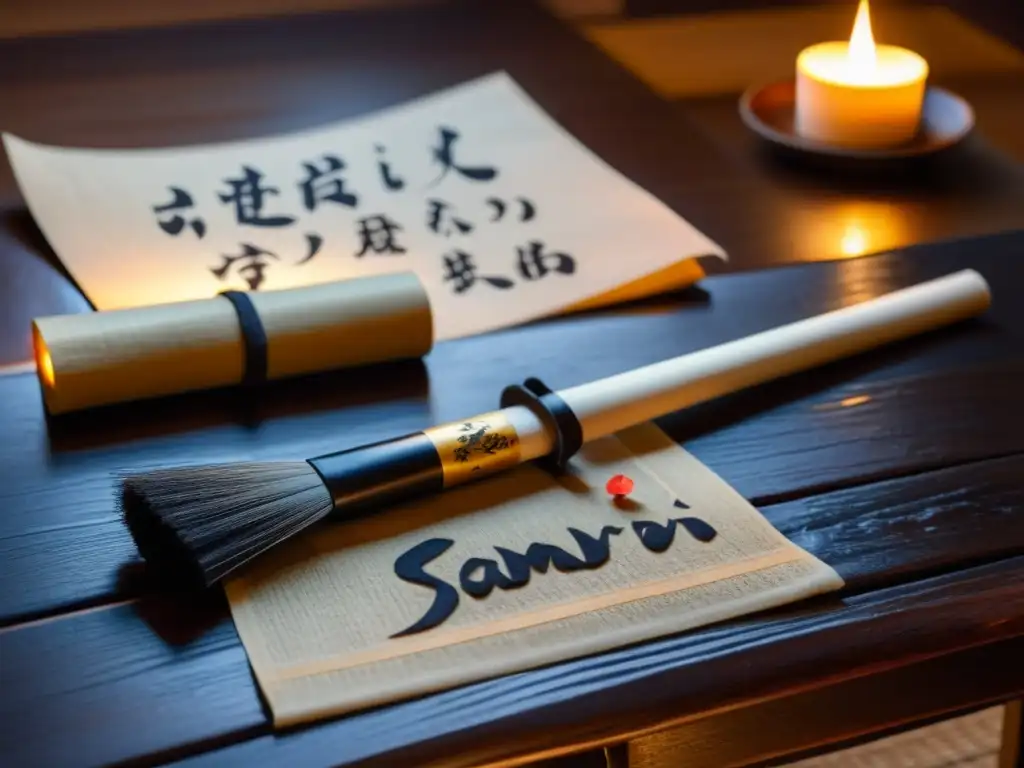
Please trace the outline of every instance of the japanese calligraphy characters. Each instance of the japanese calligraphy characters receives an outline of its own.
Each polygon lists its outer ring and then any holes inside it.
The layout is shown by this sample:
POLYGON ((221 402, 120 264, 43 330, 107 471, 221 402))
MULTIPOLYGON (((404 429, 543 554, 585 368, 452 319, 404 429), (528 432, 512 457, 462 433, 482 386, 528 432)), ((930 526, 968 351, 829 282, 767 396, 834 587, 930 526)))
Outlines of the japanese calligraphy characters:
MULTIPOLYGON (((346 178, 347 163, 339 154, 323 153, 317 159, 301 161, 295 182, 304 211, 290 214, 271 204, 281 193, 281 187, 267 183, 264 173, 250 164, 244 164, 237 175, 222 180, 225 190, 215 194, 221 204, 230 206, 234 225, 244 228, 291 228, 299 225, 301 213, 318 211, 323 206, 338 206, 360 215, 360 194, 346 178)), ((459 248, 441 253, 441 281, 451 284, 452 294, 462 295, 480 281, 502 291, 514 288, 518 281, 508 274, 515 272, 521 281, 535 281, 554 273, 571 277, 576 271, 576 259, 568 253, 549 250, 541 240, 532 239, 513 246, 513 256, 500 274, 478 274, 473 254, 459 248)), ((387 211, 350 217, 357 241, 351 253, 355 259, 370 256, 403 256, 409 252, 399 236, 406 227, 387 211)), ((264 285, 271 262, 282 262, 281 255, 253 241, 239 243, 240 254, 220 256, 220 263, 207 269, 224 282, 238 274, 252 291, 264 285)), ((438 127, 438 143, 431 152, 434 162, 441 167, 440 175, 427 185, 436 187, 449 173, 484 185, 499 176, 495 166, 459 164, 455 150, 460 133, 451 127, 438 127)), ((171 202, 151 206, 159 228, 169 236, 178 237, 189 227, 201 239, 208 225, 200 215, 186 220, 182 213, 192 211, 196 205, 193 194, 178 186, 168 186, 173 195, 171 202)), ((479 224, 457 213, 455 205, 431 195, 424 200, 426 226, 432 234, 445 238, 471 235, 479 224)), ((490 195, 479 202, 478 220, 491 225, 507 219, 525 225, 537 218, 537 204, 521 194, 509 200, 490 195)), ((391 193, 413 192, 387 159, 385 145, 375 144, 373 148, 381 187, 391 193)), ((312 228, 302 234, 307 246, 300 258, 288 258, 289 266, 303 266, 321 251, 326 238, 312 228)))
POLYGON ((695 257, 721 254, 721 249, 674 212, 594 154, 548 115, 508 75, 500 72, 367 115, 277 135, 205 145, 135 149, 78 149, 44 146, 5 134, 3 139, 21 191, 44 235, 94 306, 102 310, 210 297, 226 289, 266 292, 387 273, 414 272, 430 299, 435 340, 457 338, 535 319, 584 305, 591 307, 689 285, 702 274, 695 257))

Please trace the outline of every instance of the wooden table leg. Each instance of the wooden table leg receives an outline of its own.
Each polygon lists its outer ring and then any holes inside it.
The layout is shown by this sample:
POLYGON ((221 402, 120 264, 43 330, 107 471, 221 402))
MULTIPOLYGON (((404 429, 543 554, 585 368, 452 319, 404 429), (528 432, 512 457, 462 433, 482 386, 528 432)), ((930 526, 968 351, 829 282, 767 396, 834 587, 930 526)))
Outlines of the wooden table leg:
POLYGON ((1005 707, 999 768, 1024 768, 1024 699, 1008 703, 1005 707))

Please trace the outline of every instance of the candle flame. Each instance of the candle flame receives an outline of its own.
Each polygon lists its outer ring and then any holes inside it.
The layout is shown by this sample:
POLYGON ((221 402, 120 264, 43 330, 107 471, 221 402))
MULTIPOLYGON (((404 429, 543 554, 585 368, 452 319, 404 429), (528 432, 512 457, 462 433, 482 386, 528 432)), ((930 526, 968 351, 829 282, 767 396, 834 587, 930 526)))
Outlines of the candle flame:
POLYGON ((858 9, 848 48, 848 57, 851 71, 861 76, 870 75, 876 68, 876 47, 872 32, 868 0, 860 0, 858 9))

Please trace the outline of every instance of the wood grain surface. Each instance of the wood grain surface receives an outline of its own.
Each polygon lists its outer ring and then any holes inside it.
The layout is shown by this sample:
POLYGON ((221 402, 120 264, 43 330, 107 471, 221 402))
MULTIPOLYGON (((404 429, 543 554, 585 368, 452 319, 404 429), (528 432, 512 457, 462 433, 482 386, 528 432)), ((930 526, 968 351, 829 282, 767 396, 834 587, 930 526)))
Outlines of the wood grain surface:
MULTIPOLYGON (((991 279, 995 300, 992 317, 785 382, 779 382, 665 421, 665 428, 762 508, 779 530, 837 568, 849 584, 839 602, 802 606, 783 619, 755 619, 455 691, 238 749, 238 760, 317 764, 330 743, 343 763, 378 757, 383 765, 404 755, 426 764, 443 754, 460 754, 465 762, 560 749, 595 738, 593 729, 617 735, 662 724, 670 712, 712 710, 728 697, 761 695, 752 671, 760 652, 771 691, 821 683, 831 677, 1022 634, 1024 590, 1024 448, 1014 395, 1024 377, 1021 308, 1000 289, 1020 283, 1019 234, 909 253, 709 279, 706 300, 624 315, 612 311, 533 326, 439 348, 426 362, 431 391, 376 403, 336 401, 335 406, 263 419, 256 430, 227 418, 229 399, 203 398, 188 432, 168 428, 178 417, 140 410, 95 440, 97 424, 118 419, 95 414, 48 446, 46 428, 21 376, 2 383, 24 391, 3 399, 5 424, 28 430, 33 451, 9 449, 4 458, 4 584, 20 585, 3 596, 7 621, 147 592, 164 594, 9 628, 0 634, 0 654, 15 673, 4 698, 3 741, 11 749, 49 757, 51 764, 93 764, 190 754, 269 730, 243 654, 217 593, 201 597, 178 595, 147 580, 112 512, 106 472, 121 465, 307 453, 340 439, 353 443, 485 406, 504 383, 536 372, 559 387, 813 313, 970 264, 991 279), (685 686, 673 678, 682 654, 700 656, 685 686), (644 696, 622 695, 637 673, 650 678, 644 696), (734 647, 749 655, 720 668, 717 653, 734 647), (62 742, 46 738, 53 721, 72 725, 62 742), (602 338, 602 346, 587 348, 582 338, 602 338), (606 345, 625 351, 610 358, 606 345), (372 737, 352 739, 364 727, 372 737)), ((291 403, 305 382, 292 382, 291 403)))
MULTIPOLYGON (((920 741, 869 747, 872 751, 830 754, 820 763, 799 760, 853 747, 869 741, 965 715, 1003 701, 1008 683, 1024 688, 1024 668, 1016 662, 1024 651, 1024 640, 1018 637, 1002 642, 986 644, 955 654, 850 679, 824 689, 807 691, 688 722, 662 732, 633 740, 629 746, 629 768, 720 768, 724 766, 794 763, 792 768, 813 768, 817 766, 942 766, 966 768, 987 765, 956 730, 945 732, 944 728, 956 729, 961 720, 953 720, 934 733, 926 730, 916 737, 920 741)), ((991 741, 998 744, 999 733, 995 733, 991 741)), ((972 724, 971 735, 980 727, 972 724)), ((998 711, 987 710, 998 718, 998 711)))
MULTIPOLYGON (((494 680, 328 722, 314 727, 272 735, 231 623, 225 619, 199 634, 204 619, 214 621, 217 609, 182 600, 151 598, 0 632, 0 651, 5 661, 5 695, 0 705, 0 745, 14 764, 93 766, 130 761, 163 762, 234 742, 243 744, 195 761, 199 765, 381 765, 466 766, 546 754, 622 739, 742 703, 777 697, 900 666, 1024 635, 1024 558, 1016 557, 952 574, 857 595, 829 599, 559 665, 494 680), (55 723, 62 724, 61 738, 52 738, 55 723), (191 620, 198 635, 182 631, 191 620)), ((1010 675, 1001 694, 1020 690, 1021 680, 1010 675)))
POLYGON ((1022 269, 1019 255, 1024 233, 1012 233, 970 243, 955 242, 866 259, 717 277, 673 303, 648 303, 644 312, 597 312, 440 345, 420 364, 386 366, 275 384, 246 411, 232 390, 102 409, 45 421, 36 380, 30 374, 0 378, 0 431, 9 436, 0 447, 0 581, 23 585, 0 596, 0 621, 7 623, 139 594, 150 588, 115 509, 116 473, 139 468, 197 462, 308 457, 398 435, 493 408, 503 387, 536 374, 556 389, 570 386, 814 315, 971 265, 988 278, 994 290, 993 306, 985 319, 699 407, 663 420, 664 429, 757 505, 882 478, 1024 452, 1024 413, 1016 405, 1024 372, 1024 310, 1013 297, 1022 269))

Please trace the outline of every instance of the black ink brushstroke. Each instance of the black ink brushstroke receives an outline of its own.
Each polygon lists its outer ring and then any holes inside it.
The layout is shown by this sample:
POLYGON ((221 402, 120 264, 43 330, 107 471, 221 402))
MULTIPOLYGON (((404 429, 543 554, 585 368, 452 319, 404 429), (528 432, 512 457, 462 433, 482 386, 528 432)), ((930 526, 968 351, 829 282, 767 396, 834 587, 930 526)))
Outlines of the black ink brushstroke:
POLYGON ((394 571, 399 578, 408 582, 428 587, 435 591, 434 600, 427 612, 414 624, 390 637, 395 638, 418 633, 437 626, 444 622, 457 607, 459 600, 458 591, 446 582, 424 571, 424 566, 446 552, 454 543, 452 539, 433 538, 420 543, 397 558, 394 565, 394 571))

